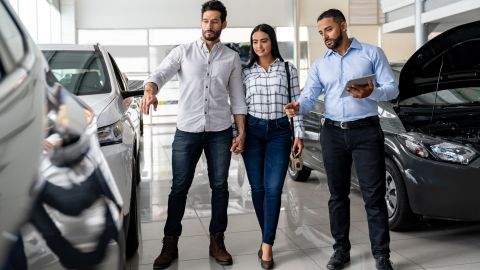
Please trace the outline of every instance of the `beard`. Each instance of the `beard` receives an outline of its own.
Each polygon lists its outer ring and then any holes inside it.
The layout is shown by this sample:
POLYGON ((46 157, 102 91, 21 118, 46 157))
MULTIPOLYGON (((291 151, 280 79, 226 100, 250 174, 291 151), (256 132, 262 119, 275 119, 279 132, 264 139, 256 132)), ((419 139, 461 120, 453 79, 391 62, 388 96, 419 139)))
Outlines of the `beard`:
POLYGON ((328 49, 334 49, 338 48, 342 41, 343 41, 343 37, 341 33, 337 38, 332 40, 333 39, 330 39, 325 41, 325 45, 326 45, 328 49), (330 45, 327 44, 328 41, 332 41, 334 42, 330 45))
POLYGON ((218 39, 219 38, 222 31, 221 30, 217 31, 211 30, 204 30, 203 32, 202 30, 202 35, 205 40, 210 41, 214 41, 218 39))

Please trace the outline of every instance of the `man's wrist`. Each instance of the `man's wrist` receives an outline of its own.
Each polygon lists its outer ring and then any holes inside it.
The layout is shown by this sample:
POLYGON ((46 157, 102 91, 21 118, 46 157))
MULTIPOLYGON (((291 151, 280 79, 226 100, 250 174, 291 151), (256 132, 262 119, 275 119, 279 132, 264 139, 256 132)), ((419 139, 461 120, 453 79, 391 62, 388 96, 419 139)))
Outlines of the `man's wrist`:
POLYGON ((144 88, 144 94, 155 95, 158 93, 158 88, 156 84, 152 82, 150 82, 146 84, 144 88))

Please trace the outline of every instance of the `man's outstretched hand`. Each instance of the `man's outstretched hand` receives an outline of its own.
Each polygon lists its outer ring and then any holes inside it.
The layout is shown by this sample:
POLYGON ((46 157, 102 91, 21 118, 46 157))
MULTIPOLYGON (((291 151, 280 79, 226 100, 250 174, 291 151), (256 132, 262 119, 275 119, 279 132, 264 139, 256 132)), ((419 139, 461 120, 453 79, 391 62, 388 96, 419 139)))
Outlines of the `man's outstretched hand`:
POLYGON ((147 83, 144 87, 144 96, 142 97, 141 104, 140 106, 142 111, 147 115, 149 114, 150 105, 153 105, 154 109, 155 112, 158 104, 158 101, 155 94, 157 91, 157 86, 153 83, 147 83))

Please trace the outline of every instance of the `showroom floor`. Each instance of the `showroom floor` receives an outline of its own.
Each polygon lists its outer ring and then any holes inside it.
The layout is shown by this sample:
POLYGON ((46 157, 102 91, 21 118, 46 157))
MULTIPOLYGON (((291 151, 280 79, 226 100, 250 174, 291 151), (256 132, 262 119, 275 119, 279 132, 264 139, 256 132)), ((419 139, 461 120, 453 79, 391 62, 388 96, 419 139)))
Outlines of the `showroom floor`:
MULTIPOLYGON (((235 261, 232 266, 222 267, 209 257, 208 250, 209 241, 208 228, 210 213, 210 192, 207 175, 205 158, 203 156, 198 164, 194 181, 189 194, 183 225, 183 233, 179 241, 179 259, 168 269, 260 269, 257 253, 261 238, 258 224, 253 209, 248 182, 245 176, 243 164, 239 156, 234 156, 231 163, 229 181, 230 198, 228 211, 229 215, 229 224, 226 233, 226 246, 235 261)), ((282 207, 274 250, 275 269, 324 269, 332 250, 332 238, 329 230, 328 201, 329 195, 325 176, 314 171, 308 182, 303 183, 295 182, 287 177, 282 198, 282 207)), ((145 118, 142 176, 139 201, 142 220, 142 240, 138 255, 129 260, 127 269, 140 270, 152 269, 152 263, 162 248, 163 227, 166 219, 167 203, 171 179, 171 145, 175 128, 176 115, 170 113, 177 111, 175 105, 162 105, 152 118, 145 118)), ((466 270, 480 269, 480 223, 429 220, 413 231, 400 233, 391 232, 391 258, 396 269, 433 269, 466 270)), ((360 270, 370 270, 375 269, 370 250, 366 217, 361 196, 357 191, 351 191, 351 227, 350 238, 352 243, 351 262, 345 269, 360 270)))

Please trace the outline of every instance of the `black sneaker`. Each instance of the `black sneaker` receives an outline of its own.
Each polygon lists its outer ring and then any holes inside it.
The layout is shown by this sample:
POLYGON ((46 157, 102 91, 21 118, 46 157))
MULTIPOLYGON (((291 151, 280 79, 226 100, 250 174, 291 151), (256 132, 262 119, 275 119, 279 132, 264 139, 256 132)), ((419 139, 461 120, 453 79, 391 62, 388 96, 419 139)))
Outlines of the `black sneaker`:
POLYGON ((386 256, 382 256, 382 257, 375 258, 376 264, 376 269, 379 270, 393 270, 392 262, 388 259, 390 258, 386 256))
POLYGON ((338 270, 342 269, 345 265, 347 263, 350 261, 350 256, 349 252, 345 252, 342 250, 335 250, 333 254, 328 262, 326 266, 328 270, 338 270))

